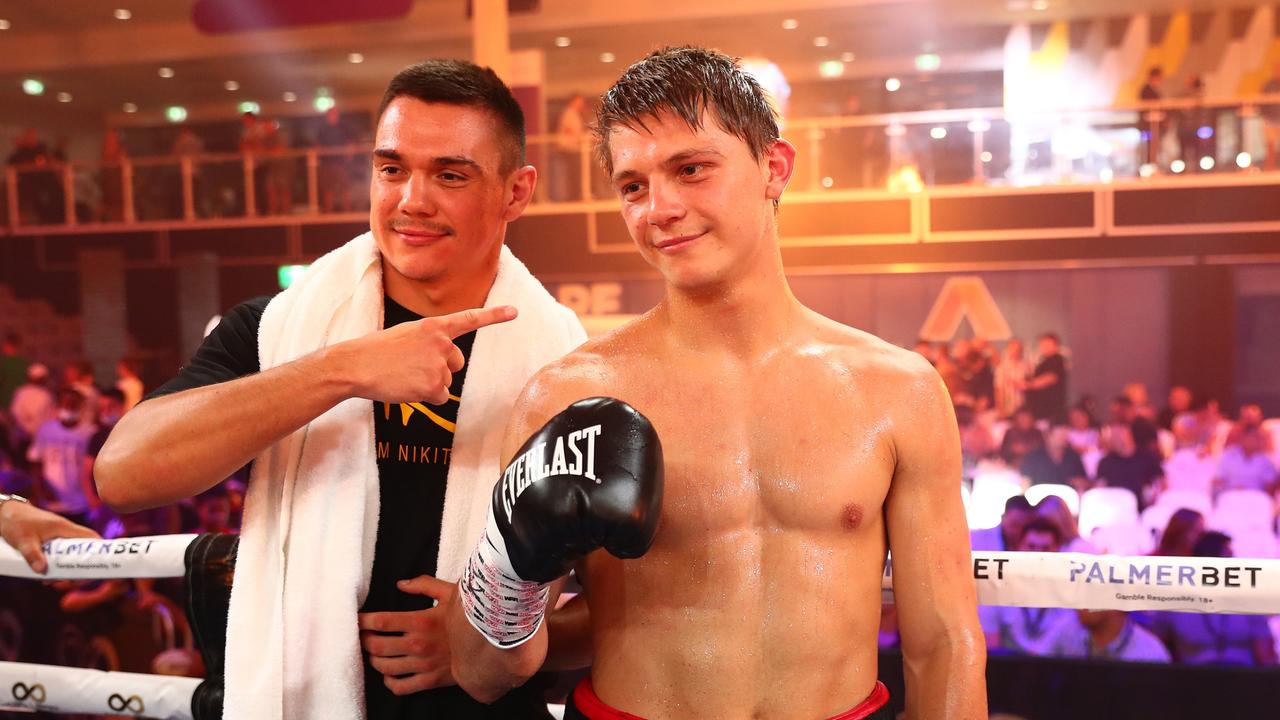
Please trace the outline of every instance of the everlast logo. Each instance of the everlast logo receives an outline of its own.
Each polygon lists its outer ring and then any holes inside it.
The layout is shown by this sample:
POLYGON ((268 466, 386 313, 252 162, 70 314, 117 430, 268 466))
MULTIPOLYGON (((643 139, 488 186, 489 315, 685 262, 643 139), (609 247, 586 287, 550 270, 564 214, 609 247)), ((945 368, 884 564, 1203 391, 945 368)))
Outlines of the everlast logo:
POLYGON ((600 483, 595 473, 595 440, 601 433, 601 425, 595 425, 555 438, 550 463, 546 464, 548 442, 537 443, 512 461, 504 472, 502 482, 503 509, 510 523, 514 502, 531 484, 549 476, 558 475, 572 475, 587 478, 600 483))
POLYGON ((1112 564, 1098 561, 1086 563, 1073 560, 1070 564, 1070 580, 1075 583, 1081 577, 1086 584, 1091 583, 1170 586, 1240 588, 1244 587, 1255 588, 1261 567, 1241 566, 1219 567, 1177 564, 1112 564))

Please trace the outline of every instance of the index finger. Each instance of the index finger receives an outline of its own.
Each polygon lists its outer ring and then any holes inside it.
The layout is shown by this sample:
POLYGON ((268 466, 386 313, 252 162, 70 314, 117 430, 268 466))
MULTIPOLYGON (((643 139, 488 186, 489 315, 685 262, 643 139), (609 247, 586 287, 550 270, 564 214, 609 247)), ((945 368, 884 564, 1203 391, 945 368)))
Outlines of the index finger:
POLYGON ((509 321, 517 317, 517 310, 512 306, 498 306, 490 308, 473 308, 440 317, 439 320, 444 330, 452 339, 472 331, 490 325, 509 321))

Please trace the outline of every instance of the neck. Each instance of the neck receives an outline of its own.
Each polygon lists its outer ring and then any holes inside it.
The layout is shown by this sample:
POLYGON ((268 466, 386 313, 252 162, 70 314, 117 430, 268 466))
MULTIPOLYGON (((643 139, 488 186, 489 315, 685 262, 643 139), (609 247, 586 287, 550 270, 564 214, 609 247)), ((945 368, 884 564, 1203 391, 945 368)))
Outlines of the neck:
POLYGON ((750 357, 779 346, 794 329, 794 321, 804 309, 792 293, 782 268, 780 255, 775 246, 767 260, 741 276, 713 287, 690 291, 668 286, 666 296, 658 309, 658 315, 669 325, 671 334, 681 345, 702 351, 720 350, 743 357, 750 357))
POLYGON ((1090 629, 1090 635, 1095 648, 1100 650, 1106 647, 1118 637, 1124 628, 1128 618, 1123 614, 1114 614, 1109 616, 1096 627, 1090 629))
POLYGON ((412 280, 384 266, 383 282, 385 295, 409 310, 424 317, 436 317, 483 306, 495 281, 501 244, 490 258, 485 258, 477 268, 456 272, 447 272, 440 277, 427 280, 412 280))

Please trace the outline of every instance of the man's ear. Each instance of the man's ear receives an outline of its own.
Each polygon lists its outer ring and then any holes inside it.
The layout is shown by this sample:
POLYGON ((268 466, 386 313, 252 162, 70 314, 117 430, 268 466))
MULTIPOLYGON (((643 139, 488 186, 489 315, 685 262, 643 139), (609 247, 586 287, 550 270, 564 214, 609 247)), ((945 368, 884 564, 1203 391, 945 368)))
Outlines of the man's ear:
POLYGON ((513 221, 519 217, 531 201, 537 184, 537 169, 531 165, 527 165, 516 170, 508 179, 507 192, 508 199, 503 214, 503 220, 507 222, 513 221))
POLYGON ((766 149, 764 157, 766 174, 766 198, 776 201, 780 199, 794 170, 796 153, 795 147, 785 140, 777 139, 766 149))

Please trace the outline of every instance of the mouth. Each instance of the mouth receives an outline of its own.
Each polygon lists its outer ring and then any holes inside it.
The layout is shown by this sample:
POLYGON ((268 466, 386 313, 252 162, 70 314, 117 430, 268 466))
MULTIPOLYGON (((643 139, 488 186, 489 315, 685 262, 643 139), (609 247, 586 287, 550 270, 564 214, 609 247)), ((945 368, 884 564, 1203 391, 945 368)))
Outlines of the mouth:
POLYGON ((435 230, 415 228, 393 228, 393 231, 399 240, 407 245, 414 246, 423 246, 433 244, 446 238, 453 233, 445 230, 435 230))
POLYGON ((705 231, 698 233, 664 238, 653 243, 654 247, 661 252, 668 254, 678 252, 686 248, 699 238, 706 234, 705 231))

